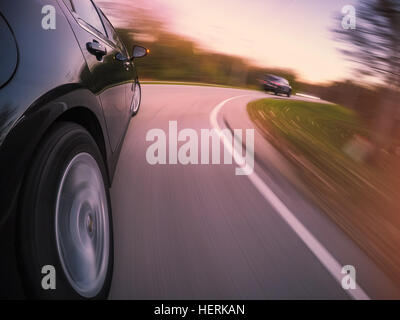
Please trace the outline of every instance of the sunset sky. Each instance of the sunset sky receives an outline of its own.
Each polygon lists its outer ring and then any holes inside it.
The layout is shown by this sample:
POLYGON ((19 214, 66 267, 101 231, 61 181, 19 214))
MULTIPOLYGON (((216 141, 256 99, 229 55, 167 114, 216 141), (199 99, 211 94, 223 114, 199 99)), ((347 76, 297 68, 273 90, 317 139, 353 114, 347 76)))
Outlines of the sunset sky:
MULTIPOLYGON (((355 4, 358 0, 204 0, 196 1, 182 0, 146 0, 143 5, 158 11, 167 18, 169 27, 173 32, 181 34, 196 40, 201 46, 220 52, 241 56, 249 59, 257 65, 268 67, 290 68, 297 72, 300 78, 312 82, 322 82, 342 79, 349 76, 350 69, 348 64, 338 51, 331 29, 341 27, 340 23, 335 20, 334 16, 340 14, 342 7, 348 4, 355 4)), ((117 0, 121 2, 139 3, 139 0, 117 0)))

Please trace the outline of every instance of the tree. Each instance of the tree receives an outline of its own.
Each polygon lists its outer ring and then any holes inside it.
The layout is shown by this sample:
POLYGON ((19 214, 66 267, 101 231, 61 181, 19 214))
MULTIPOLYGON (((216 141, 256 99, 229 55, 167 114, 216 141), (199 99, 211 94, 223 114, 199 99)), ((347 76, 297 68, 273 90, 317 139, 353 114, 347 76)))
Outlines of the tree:
POLYGON ((372 77, 398 89, 400 88, 400 0, 361 0, 356 10, 356 28, 347 30, 342 29, 336 30, 340 40, 347 44, 342 50, 343 54, 352 61, 358 64, 357 71, 362 75, 372 77))
POLYGON ((377 149, 384 148, 389 149, 395 147, 396 139, 393 135, 398 131, 399 121, 400 112, 399 104, 400 82, 400 0, 360 0, 356 10, 356 28, 347 30, 341 28, 335 31, 338 39, 343 45, 341 50, 345 57, 354 62, 356 67, 355 71, 361 78, 381 85, 381 97, 379 105, 379 115, 375 121, 375 142, 377 149))

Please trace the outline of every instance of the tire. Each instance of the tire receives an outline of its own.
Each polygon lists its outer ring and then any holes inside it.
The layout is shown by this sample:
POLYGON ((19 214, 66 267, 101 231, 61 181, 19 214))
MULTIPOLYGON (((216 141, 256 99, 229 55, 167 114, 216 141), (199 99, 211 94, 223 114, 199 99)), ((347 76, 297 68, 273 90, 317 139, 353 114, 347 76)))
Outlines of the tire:
POLYGON ((110 289, 113 266, 113 245, 112 218, 106 170, 100 151, 91 135, 82 127, 74 123, 60 122, 53 127, 43 140, 38 148, 25 179, 20 200, 18 228, 18 236, 19 262, 25 288, 28 298, 39 299, 106 299, 110 289), (42 285, 45 276, 51 273, 41 268, 49 265, 54 267, 56 288, 45 290, 42 285))
POLYGON ((287 98, 288 96, 290 99, 291 95, 291 92, 288 92, 287 94, 287 98))
POLYGON ((134 117, 139 111, 141 103, 141 86, 138 80, 137 79, 133 85, 134 86, 134 90, 133 88, 134 93, 131 104, 131 116, 134 117))
POLYGON ((274 91, 274 95, 278 95, 278 92, 276 91, 274 91))

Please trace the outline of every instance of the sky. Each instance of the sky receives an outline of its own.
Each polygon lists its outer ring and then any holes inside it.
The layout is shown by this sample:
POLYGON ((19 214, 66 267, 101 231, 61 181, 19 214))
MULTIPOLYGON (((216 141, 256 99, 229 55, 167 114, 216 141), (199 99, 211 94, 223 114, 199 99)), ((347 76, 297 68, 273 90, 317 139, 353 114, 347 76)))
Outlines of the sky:
MULTIPOLYGON (((174 32, 195 40, 203 47, 219 52, 240 56, 247 59, 257 65, 265 67, 293 69, 301 79, 310 82, 326 82, 334 80, 341 80, 349 77, 351 69, 349 64, 337 49, 337 44, 331 29, 341 28, 341 23, 334 19, 334 15, 339 15, 343 6, 350 4, 355 5, 358 0, 196 0, 146 0, 147 3, 154 1, 153 5, 159 3, 168 20, 168 27, 174 32)), ((120 0, 130 2, 135 2, 135 0, 120 0)))

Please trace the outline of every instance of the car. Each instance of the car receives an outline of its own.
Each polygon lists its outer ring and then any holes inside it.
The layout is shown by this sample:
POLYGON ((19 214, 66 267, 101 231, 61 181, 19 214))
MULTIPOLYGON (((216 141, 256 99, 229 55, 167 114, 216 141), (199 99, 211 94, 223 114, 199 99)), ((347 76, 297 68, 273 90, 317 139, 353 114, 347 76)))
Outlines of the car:
POLYGON ((290 97, 292 92, 292 88, 289 83, 289 81, 281 77, 275 75, 271 75, 269 74, 265 76, 260 80, 263 89, 268 92, 272 92, 276 95, 280 94, 284 94, 288 97, 290 97))
POLYGON ((103 299, 108 297, 113 269, 113 227, 109 191, 120 152, 131 117, 138 113, 141 100, 141 89, 134 59, 146 56, 150 52, 142 46, 135 46, 129 53, 106 16, 92 0, 15 0, 0 2, 0 38, 2 45, 0 56, 0 292, 0 298, 69 299, 103 299))

